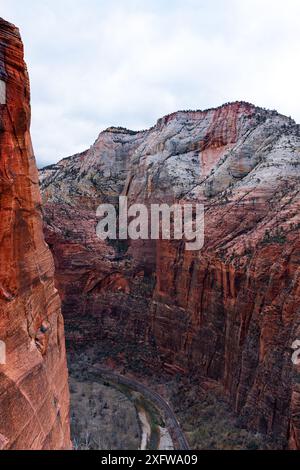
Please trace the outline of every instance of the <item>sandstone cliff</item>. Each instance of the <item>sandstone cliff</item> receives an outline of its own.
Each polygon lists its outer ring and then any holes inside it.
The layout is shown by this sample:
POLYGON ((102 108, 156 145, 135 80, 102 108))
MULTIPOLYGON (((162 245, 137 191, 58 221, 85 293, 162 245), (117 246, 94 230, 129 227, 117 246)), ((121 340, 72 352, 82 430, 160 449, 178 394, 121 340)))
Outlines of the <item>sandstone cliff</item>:
POLYGON ((130 344, 131 358, 139 358, 145 366, 161 364, 166 371, 187 374, 193 377, 205 376, 220 382, 229 396, 233 407, 249 428, 285 439, 290 448, 300 448, 300 394, 299 367, 292 363, 292 343, 300 337, 300 266, 299 208, 300 146, 300 131, 294 121, 273 111, 267 111, 246 103, 237 102, 206 111, 178 112, 163 118, 151 129, 139 133, 120 128, 111 128, 100 134, 96 142, 88 151, 66 159, 40 172, 45 206, 46 236, 54 254, 57 271, 56 279, 63 301, 63 308, 70 343, 92 344, 109 337, 118 345, 130 344), (131 202, 199 201, 205 203, 205 245, 201 252, 186 252, 181 242, 145 241, 105 243, 96 238, 96 208, 100 202, 117 202, 119 194, 127 195, 131 202))
MULTIPOLYGON (((44 240, 42 227, 41 206, 37 171, 29 133, 30 117, 30 103, 29 80, 23 58, 23 48, 18 29, 0 18, 0 224, 1 228, 0 251, 0 340, 6 345, 6 363, 0 366, 0 449, 57 449, 70 448, 69 421, 69 397, 64 338, 64 329, 59 296, 54 284, 54 265, 52 256, 44 240)), ((5 359, 2 354, 1 363, 5 359)))

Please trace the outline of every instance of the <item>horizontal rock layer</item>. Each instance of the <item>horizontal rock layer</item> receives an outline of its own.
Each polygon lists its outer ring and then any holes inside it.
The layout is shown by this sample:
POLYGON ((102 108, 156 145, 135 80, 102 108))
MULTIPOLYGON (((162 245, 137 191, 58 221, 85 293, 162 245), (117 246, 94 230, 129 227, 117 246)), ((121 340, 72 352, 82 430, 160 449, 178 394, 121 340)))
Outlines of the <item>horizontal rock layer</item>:
POLYGON ((28 75, 23 58, 23 47, 18 30, 12 25, 0 19, 0 208, 0 338, 6 349, 6 359, 2 356, 0 368, 0 449, 11 450, 63 449, 70 448, 69 419, 69 396, 64 337, 64 327, 59 296, 54 284, 54 265, 52 256, 44 240, 38 176, 29 133, 30 117, 30 96, 28 75))
POLYGON ((108 128, 88 151, 66 159, 41 171, 41 183, 45 206, 45 234, 54 255, 57 273, 56 282, 63 299, 63 310, 71 342, 89 345, 108 337, 120 345, 132 343, 145 351, 140 354, 145 363, 162 364, 167 372, 190 374, 195 377, 209 377, 220 382, 230 396, 233 407, 250 428, 281 438, 292 448, 300 448, 299 366, 293 364, 291 344, 300 337, 299 285, 300 267, 299 209, 300 131, 294 121, 273 111, 267 111, 247 103, 237 102, 206 111, 178 112, 160 119, 152 129, 139 133, 120 128, 108 128), (200 252, 188 252, 181 241, 129 241, 103 242, 96 238, 96 207, 103 202, 117 203, 119 194, 128 196, 130 203, 177 202, 202 202, 205 206, 205 246, 200 252))

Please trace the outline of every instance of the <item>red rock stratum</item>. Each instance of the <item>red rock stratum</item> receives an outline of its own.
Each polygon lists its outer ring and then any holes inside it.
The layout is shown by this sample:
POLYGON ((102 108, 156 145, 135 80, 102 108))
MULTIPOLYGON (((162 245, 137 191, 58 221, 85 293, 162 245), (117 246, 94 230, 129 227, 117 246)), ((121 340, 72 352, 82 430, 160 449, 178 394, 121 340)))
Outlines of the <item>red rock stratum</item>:
POLYGON ((70 448, 69 421, 69 396, 64 337, 64 329, 59 296, 54 284, 54 265, 52 256, 44 240, 42 227, 41 204, 38 182, 38 174, 32 148, 29 129, 30 123, 30 96, 28 75, 23 57, 23 47, 18 29, 0 18, 0 234, 0 340, 6 344, 6 364, 0 365, 0 449, 29 449, 33 450, 70 448))

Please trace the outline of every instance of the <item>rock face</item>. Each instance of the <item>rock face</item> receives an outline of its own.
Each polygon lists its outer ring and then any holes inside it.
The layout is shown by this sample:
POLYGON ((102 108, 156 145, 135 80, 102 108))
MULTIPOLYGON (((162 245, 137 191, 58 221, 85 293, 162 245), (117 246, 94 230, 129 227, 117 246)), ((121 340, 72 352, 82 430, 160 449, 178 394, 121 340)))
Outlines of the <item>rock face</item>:
POLYGON ((6 350, 6 360, 2 353, 0 369, 0 449, 31 449, 59 449, 70 448, 69 421, 69 397, 64 338, 64 329, 59 296, 54 284, 54 263, 49 249, 44 241, 38 176, 29 133, 30 117, 30 103, 29 80, 23 58, 23 45, 17 28, 0 18, 0 224, 1 228, 0 251, 0 339, 6 350))
POLYGON ((219 381, 231 398, 232 406, 250 428, 283 439, 290 448, 300 448, 300 368, 292 360, 292 344, 300 335, 300 239, 299 235, 300 129, 292 120, 273 111, 267 111, 247 103, 237 102, 206 111, 178 112, 163 118, 149 131, 135 132, 120 128, 111 128, 101 133, 95 143, 88 151, 66 159, 41 171, 41 184, 45 204, 46 236, 54 255, 57 272, 56 281, 63 300, 63 308, 70 343, 92 344, 104 338, 111 338, 117 345, 131 344, 135 355, 145 365, 162 366, 166 372, 189 374, 193 377, 205 376, 219 381), (130 203, 175 202, 197 201, 205 204, 205 247, 199 252, 186 251, 181 241, 129 241, 103 242, 96 238, 96 207, 103 202, 117 203, 119 194, 128 196, 130 203))

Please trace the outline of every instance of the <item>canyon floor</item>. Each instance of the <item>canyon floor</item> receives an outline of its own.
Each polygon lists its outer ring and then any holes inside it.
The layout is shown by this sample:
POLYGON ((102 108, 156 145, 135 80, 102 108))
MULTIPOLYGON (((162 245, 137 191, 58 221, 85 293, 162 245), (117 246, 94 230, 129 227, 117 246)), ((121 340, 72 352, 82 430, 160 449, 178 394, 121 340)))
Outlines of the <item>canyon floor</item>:
POLYGON ((171 407, 191 448, 197 450, 261 450, 284 449, 286 442, 247 430, 240 419, 232 412, 228 398, 218 383, 212 380, 194 380, 190 377, 170 376, 151 374, 144 375, 136 370, 136 357, 132 364, 119 360, 118 354, 108 354, 112 349, 112 345, 109 341, 103 343, 103 348, 80 348, 69 353, 70 390, 71 396, 71 432, 75 450, 90 449, 110 450, 135 449, 164 450, 173 448, 178 449, 182 448, 165 423, 163 413, 158 407, 135 389, 108 378, 96 369, 105 370, 129 380, 136 381, 153 391, 158 392, 171 407), (143 446, 144 435, 146 426, 150 426, 148 436, 143 446), (123 364, 119 368, 116 364, 123 364))
POLYGON ((173 440, 165 424, 162 411, 150 399, 135 387, 135 381, 124 377, 105 367, 106 374, 95 368, 86 354, 76 355, 75 366, 70 365, 70 389, 72 398, 71 409, 71 429, 73 437, 74 449, 79 450, 97 449, 106 450, 135 449, 170 450, 174 449, 173 440))

